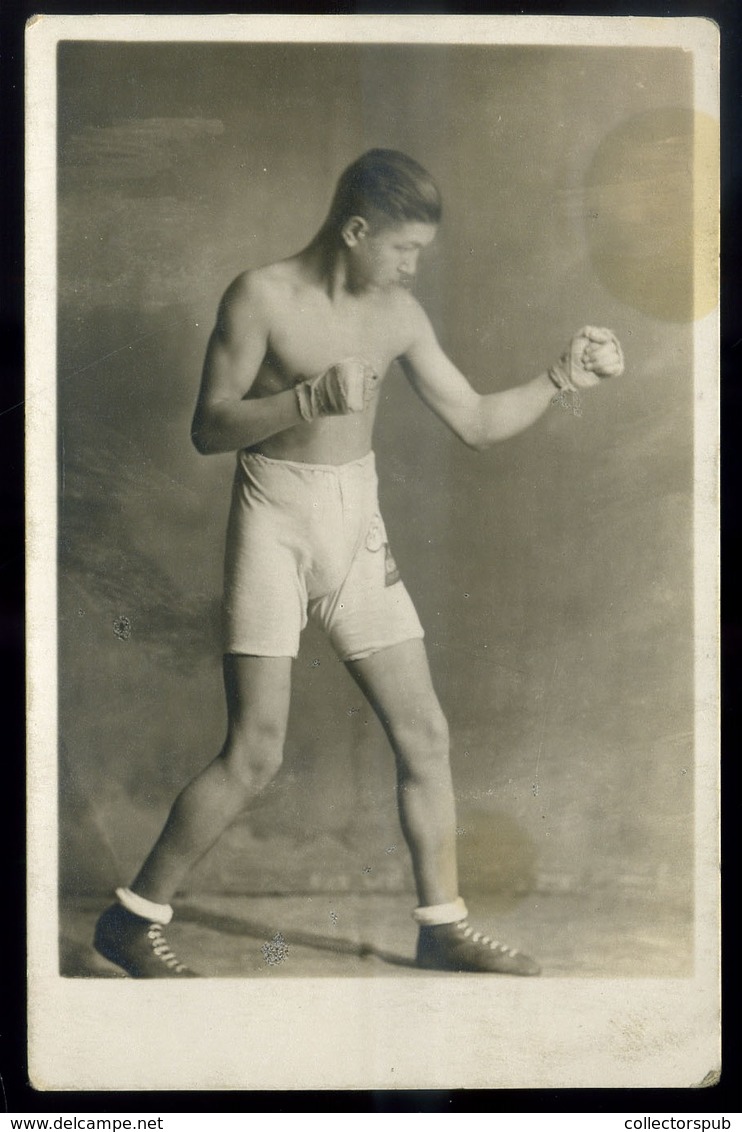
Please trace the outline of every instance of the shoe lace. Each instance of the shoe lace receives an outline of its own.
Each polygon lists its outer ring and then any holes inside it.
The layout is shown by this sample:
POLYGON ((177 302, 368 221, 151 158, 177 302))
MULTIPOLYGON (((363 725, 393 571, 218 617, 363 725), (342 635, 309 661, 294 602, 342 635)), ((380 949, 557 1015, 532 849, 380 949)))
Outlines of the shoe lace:
POLYGON ((178 959, 171 949, 163 933, 162 925, 153 922, 150 927, 147 934, 151 944, 153 954, 168 967, 180 973, 186 970, 186 966, 178 959))
POLYGON ((470 939, 472 943, 487 947, 494 951, 498 951, 514 958, 518 953, 516 949, 508 947, 497 940, 474 930, 469 924, 467 920, 463 920, 456 924, 456 928, 462 935, 465 939, 470 939))

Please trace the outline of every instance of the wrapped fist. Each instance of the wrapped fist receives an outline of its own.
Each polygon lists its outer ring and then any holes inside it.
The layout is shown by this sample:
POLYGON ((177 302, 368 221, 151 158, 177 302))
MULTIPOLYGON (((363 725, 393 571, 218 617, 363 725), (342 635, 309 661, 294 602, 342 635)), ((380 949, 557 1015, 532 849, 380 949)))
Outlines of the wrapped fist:
POLYGON ((572 339, 561 358, 548 371, 548 376, 559 390, 572 392, 599 384, 602 379, 614 376, 619 376, 623 373, 624 363, 621 347, 615 335, 608 329, 587 326, 580 330, 572 339))
POLYGON ((301 416, 309 422, 318 417, 362 412, 370 401, 378 384, 378 375, 370 364, 362 358, 350 357, 335 364, 318 376, 300 383, 295 387, 301 416))

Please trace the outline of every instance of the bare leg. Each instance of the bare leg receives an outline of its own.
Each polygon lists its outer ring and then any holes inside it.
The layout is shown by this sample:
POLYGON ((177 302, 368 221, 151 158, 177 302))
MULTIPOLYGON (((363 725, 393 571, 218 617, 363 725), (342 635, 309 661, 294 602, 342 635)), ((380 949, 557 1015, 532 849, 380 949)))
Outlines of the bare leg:
POLYGON ((420 920, 416 957, 417 965, 425 969, 525 975, 539 974, 540 966, 528 956, 470 928, 463 904, 459 915, 456 910, 458 891, 455 832, 455 809, 449 759, 448 729, 431 682, 425 649, 421 641, 415 640, 380 651, 365 659, 349 663, 350 670, 374 708, 387 733, 397 760, 398 794, 401 823, 411 853, 420 904, 416 917, 434 914, 433 921, 420 920))
POLYGON ((384 727, 396 757, 400 821, 411 854, 420 905, 446 904, 458 898, 458 886, 455 835, 455 807, 449 759, 448 727, 432 684, 425 648, 421 640, 412 640, 380 651, 365 659, 349 662, 348 667, 374 709, 384 727))
POLYGON ((98 953, 136 978, 191 977, 195 975, 171 950, 158 920, 166 924, 173 911, 167 907, 188 871, 275 774, 281 762, 289 705, 291 659, 228 655, 224 660, 224 670, 228 712, 228 731, 224 748, 216 759, 183 790, 175 802, 164 829, 129 892, 120 894, 122 902, 111 905, 97 920, 93 943, 98 953), (139 897, 145 906, 135 904, 139 897))
POLYGON ((224 658, 224 674, 228 713, 228 732, 224 747, 218 757, 187 785, 175 801, 163 831, 131 887, 136 894, 157 903, 168 904, 191 867, 211 848, 225 830, 274 776, 281 764, 289 706, 291 658, 229 655, 224 658))

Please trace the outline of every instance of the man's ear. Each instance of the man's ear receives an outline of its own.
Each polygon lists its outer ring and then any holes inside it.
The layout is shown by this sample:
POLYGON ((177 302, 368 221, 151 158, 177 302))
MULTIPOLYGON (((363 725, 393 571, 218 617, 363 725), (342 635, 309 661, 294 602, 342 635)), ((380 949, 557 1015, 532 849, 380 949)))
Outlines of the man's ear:
POLYGON ((357 246, 370 232, 370 227, 367 221, 361 216, 352 216, 346 221, 341 230, 342 239, 346 246, 351 247, 357 246))

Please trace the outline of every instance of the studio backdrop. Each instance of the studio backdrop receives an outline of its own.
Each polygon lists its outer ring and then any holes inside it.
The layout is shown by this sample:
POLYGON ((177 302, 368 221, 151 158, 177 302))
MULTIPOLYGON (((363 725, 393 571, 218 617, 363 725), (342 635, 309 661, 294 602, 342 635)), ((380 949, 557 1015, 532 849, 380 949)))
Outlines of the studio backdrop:
MULTIPOLYGON (((688 902, 693 862, 693 317, 700 312, 692 272, 694 122, 690 57, 676 49, 280 44, 65 42, 59 48, 59 169, 60 865, 64 893, 105 893, 130 879, 159 831, 177 791, 218 752, 225 733, 219 630, 222 554, 234 456, 200 457, 190 444, 190 424, 207 341, 222 292, 239 272, 293 254, 307 244, 324 219, 339 172, 371 146, 403 149, 429 169, 443 191, 444 217, 436 242, 422 257, 416 290, 446 351, 480 392, 495 392, 541 373, 583 324, 611 326, 625 346, 626 374, 583 396, 580 416, 556 405, 529 431, 484 453, 469 452, 424 408, 395 367, 384 387, 376 437, 383 510, 395 558, 423 622, 434 681, 450 723, 463 889, 511 892, 604 890, 688 902)), ((371 711, 324 639, 309 628, 294 668, 294 691, 285 763, 278 779, 191 875, 189 892, 412 891, 412 875, 397 819, 392 755, 371 711)))

